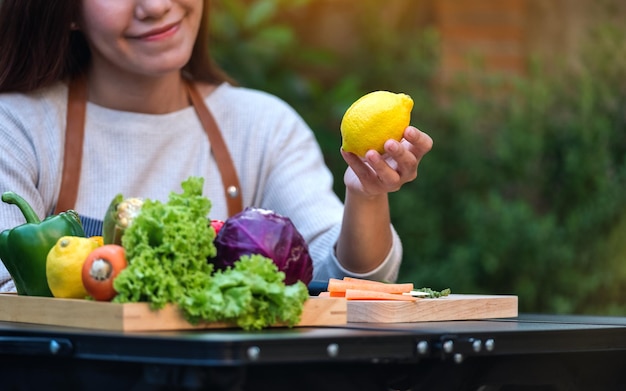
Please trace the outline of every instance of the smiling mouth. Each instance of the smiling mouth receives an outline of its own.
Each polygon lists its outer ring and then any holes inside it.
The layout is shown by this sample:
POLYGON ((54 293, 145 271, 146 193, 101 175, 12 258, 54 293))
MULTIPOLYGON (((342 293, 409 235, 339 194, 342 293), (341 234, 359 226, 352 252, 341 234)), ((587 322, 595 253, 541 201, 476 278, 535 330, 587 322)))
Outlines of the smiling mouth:
POLYGON ((174 23, 158 28, 154 29, 142 34, 132 37, 136 39, 147 41, 155 41, 163 39, 173 35, 177 32, 180 26, 180 22, 176 22, 178 23, 174 23))

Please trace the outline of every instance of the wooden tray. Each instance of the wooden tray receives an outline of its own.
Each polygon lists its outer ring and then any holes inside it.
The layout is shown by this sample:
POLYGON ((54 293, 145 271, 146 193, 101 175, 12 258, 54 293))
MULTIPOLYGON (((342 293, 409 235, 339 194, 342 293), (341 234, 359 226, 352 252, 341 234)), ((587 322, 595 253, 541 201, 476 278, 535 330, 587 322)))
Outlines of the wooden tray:
POLYGON ((516 317, 518 313, 518 296, 502 295, 474 295, 452 294, 445 297, 434 299, 420 299, 414 302, 404 301, 382 302, 383 301, 358 300, 348 301, 348 322, 385 323, 415 322, 457 320, 467 320, 516 317))
MULTIPOLYGON (((193 325, 186 321, 177 307, 173 305, 169 305, 158 311, 152 311, 147 303, 133 303, 123 304, 74 299, 65 299, 29 296, 19 296, 15 294, 0 294, 0 321, 18 322, 119 331, 145 331, 168 330, 233 328, 237 325, 226 323, 205 323, 193 325)), ((339 298, 322 298, 312 297, 305 302, 301 320, 297 326, 325 326, 346 324, 347 318, 347 304, 345 299, 339 298)))

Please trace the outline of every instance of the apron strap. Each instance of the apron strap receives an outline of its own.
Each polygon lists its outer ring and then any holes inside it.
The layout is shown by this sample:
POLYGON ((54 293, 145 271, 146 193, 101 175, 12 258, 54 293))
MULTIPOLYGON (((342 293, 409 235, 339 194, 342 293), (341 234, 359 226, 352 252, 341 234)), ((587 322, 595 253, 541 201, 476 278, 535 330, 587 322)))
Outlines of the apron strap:
POLYGON ((69 84, 66 120, 66 127, 64 157, 60 192, 55 209, 54 215, 74 208, 76 202, 80 178, 82 159, 86 105, 87 97, 86 80, 84 75, 79 75, 71 80, 69 84))
POLYGON ((227 202, 228 214, 230 216, 243 211, 241 189, 236 170, 230 154, 221 133, 213 116, 206 105, 196 86, 190 82, 186 82, 189 97, 203 127, 209 139, 211 150, 217 163, 221 176, 223 184, 225 197, 227 202))
MULTIPOLYGON (((75 208, 80 178, 84 137, 84 130, 87 95, 86 78, 82 75, 71 80, 69 85, 64 157, 61 186, 54 215, 75 208)), ((209 139, 211 151, 215 158, 222 178, 229 217, 243 210, 243 206, 240 185, 234 164, 217 124, 196 87, 190 82, 186 82, 187 91, 192 104, 209 139)))

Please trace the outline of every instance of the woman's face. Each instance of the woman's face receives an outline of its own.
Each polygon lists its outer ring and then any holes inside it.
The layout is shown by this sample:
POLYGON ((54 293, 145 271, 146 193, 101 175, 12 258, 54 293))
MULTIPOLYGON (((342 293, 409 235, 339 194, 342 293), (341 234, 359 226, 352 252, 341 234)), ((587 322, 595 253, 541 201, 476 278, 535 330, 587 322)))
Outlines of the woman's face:
POLYGON ((202 13, 203 0, 83 0, 83 15, 78 27, 85 35, 92 52, 92 66, 101 72, 110 73, 120 72, 146 76, 161 76, 171 72, 180 70, 189 60, 198 31, 202 13))

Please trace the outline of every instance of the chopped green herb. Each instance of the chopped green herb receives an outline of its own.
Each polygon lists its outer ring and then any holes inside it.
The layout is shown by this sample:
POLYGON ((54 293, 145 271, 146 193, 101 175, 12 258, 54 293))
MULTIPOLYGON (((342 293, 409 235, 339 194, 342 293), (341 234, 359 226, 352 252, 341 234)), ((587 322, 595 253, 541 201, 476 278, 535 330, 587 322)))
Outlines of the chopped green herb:
POLYGON ((414 291, 426 293, 428 293, 428 296, 423 296, 421 297, 428 298, 439 298, 444 296, 448 296, 451 292, 450 288, 447 288, 443 290, 439 291, 431 290, 433 289, 425 287, 418 289, 414 289, 414 291))

